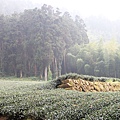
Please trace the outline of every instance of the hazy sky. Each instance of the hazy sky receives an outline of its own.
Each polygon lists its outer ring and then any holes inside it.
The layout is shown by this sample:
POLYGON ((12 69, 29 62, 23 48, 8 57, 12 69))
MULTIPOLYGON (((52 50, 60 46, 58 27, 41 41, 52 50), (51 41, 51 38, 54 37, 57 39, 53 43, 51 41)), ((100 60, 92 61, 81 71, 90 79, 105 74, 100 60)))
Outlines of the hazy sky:
POLYGON ((107 18, 112 19, 110 20, 120 19, 120 0, 31 0, 34 2, 40 3, 44 3, 52 5, 54 7, 64 8, 69 11, 72 12, 72 11, 78 14, 78 12, 81 17, 86 17, 91 15, 95 15, 100 16, 98 15, 105 16, 107 18))

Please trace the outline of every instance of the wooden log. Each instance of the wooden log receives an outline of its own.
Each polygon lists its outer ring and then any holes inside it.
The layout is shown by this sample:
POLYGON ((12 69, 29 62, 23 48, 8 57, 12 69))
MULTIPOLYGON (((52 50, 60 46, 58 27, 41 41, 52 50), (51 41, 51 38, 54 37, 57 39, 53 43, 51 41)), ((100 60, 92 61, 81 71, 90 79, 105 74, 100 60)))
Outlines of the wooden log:
POLYGON ((59 88, 68 88, 73 86, 69 83, 65 83, 67 84, 62 84, 57 87, 59 88))

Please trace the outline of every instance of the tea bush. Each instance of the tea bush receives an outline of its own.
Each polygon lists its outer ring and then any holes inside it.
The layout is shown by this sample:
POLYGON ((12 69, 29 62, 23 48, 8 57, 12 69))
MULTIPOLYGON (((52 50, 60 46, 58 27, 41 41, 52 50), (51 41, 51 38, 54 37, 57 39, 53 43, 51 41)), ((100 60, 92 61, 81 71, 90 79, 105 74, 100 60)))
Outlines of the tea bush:
POLYGON ((9 120, 28 120, 28 118, 31 118, 31 120, 119 120, 120 116, 120 93, 118 92, 109 92, 101 93, 103 92, 95 93, 87 93, 69 90, 69 91, 62 89, 54 89, 56 84, 58 84, 56 80, 51 81, 49 82, 19 81, 4 81, 0 80, 0 86, 1 84, 0 91, 0 116, 2 115, 6 116, 9 120))
POLYGON ((110 80, 111 82, 115 82, 116 81, 120 82, 120 79, 118 78, 102 77, 98 77, 86 75, 82 75, 74 73, 70 73, 65 75, 60 76, 57 80, 60 81, 58 80, 72 79, 81 79, 91 81, 97 81, 106 82, 110 80))

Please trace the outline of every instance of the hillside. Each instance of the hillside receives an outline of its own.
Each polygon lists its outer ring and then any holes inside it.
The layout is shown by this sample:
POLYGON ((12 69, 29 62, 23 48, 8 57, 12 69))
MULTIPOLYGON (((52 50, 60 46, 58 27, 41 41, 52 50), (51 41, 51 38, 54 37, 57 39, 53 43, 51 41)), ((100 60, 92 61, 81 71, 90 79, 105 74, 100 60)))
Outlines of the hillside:
POLYGON ((94 40, 94 41, 98 40, 97 41, 101 39, 105 40, 103 41, 108 41, 112 39, 116 39, 119 43, 120 37, 119 33, 120 29, 120 20, 116 20, 112 21, 104 17, 100 16, 96 17, 97 16, 91 16, 89 17, 84 19, 85 23, 87 27, 89 39, 92 41, 94 40))

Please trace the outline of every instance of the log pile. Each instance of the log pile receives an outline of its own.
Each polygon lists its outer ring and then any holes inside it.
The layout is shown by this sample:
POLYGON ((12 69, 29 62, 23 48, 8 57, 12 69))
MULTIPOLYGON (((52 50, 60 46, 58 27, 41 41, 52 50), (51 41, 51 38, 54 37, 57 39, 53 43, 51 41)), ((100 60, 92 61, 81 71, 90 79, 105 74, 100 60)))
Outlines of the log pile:
POLYGON ((69 79, 65 79, 67 80, 62 80, 61 83, 62 84, 57 87, 59 88, 63 88, 67 90, 77 90, 83 92, 81 91, 86 92, 101 92, 116 91, 120 91, 120 82, 94 82, 86 81, 81 79, 77 80, 69 79))

